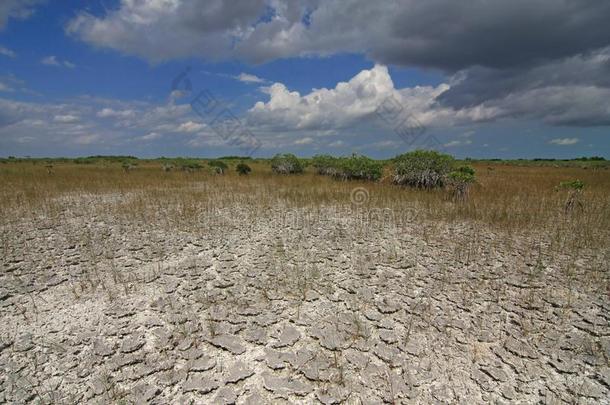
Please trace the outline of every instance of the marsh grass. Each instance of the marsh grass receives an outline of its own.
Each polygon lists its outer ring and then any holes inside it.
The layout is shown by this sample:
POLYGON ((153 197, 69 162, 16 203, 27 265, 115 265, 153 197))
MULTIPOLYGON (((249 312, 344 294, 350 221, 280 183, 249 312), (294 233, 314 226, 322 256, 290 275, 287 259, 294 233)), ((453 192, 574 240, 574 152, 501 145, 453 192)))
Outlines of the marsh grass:
POLYGON ((318 210, 327 207, 350 208, 350 192, 356 187, 364 187, 370 196, 361 209, 389 209, 395 214, 415 209, 418 214, 410 226, 426 223, 469 223, 476 227, 518 235, 525 234, 543 234, 555 248, 574 250, 608 246, 608 230, 610 226, 610 176, 607 170, 593 170, 575 167, 514 166, 488 163, 474 166, 477 171, 477 183, 473 185, 467 201, 458 204, 449 200, 445 190, 423 190, 393 185, 388 174, 380 182, 340 181, 316 174, 312 166, 300 176, 282 176, 272 173, 270 164, 250 162, 253 172, 248 176, 240 176, 233 170, 228 170, 224 176, 217 176, 205 171, 188 172, 174 171, 166 172, 158 162, 143 163, 126 173, 120 164, 103 164, 79 165, 68 163, 54 165, 50 174, 44 165, 36 165, 26 161, 0 165, 0 218, 5 224, 29 217, 51 221, 64 219, 74 215, 109 215, 120 220, 189 231, 197 230, 218 211, 273 215, 274 210, 291 209, 318 210), (581 197, 582 209, 571 212, 565 212, 566 191, 555 188, 560 182, 581 179, 586 185, 581 197))

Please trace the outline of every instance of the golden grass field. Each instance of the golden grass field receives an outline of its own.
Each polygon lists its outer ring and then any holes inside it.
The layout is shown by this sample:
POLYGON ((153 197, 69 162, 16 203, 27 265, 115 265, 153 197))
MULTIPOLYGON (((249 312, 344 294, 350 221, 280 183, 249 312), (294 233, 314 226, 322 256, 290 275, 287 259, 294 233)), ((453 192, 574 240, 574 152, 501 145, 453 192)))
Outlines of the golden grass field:
POLYGON ((368 192, 367 207, 397 211, 416 208, 418 220, 445 221, 471 221, 479 226, 514 232, 526 232, 554 238, 572 248, 587 247, 608 247, 608 231, 610 227, 610 171, 607 166, 598 168, 531 166, 520 166, 497 164, 475 164, 477 182, 472 188, 469 199, 464 203, 451 203, 443 190, 426 191, 392 185, 388 174, 379 182, 343 182, 315 174, 311 167, 302 175, 284 176, 273 174, 267 163, 252 163, 253 172, 246 176, 239 176, 232 166, 225 175, 216 175, 205 169, 193 172, 173 171, 164 173, 159 162, 142 163, 128 174, 116 163, 86 165, 68 164, 55 164, 51 171, 43 164, 23 163, 0 165, 0 218, 9 221, 33 215, 59 216, 66 202, 62 197, 84 195, 132 194, 136 197, 123 200, 119 199, 114 207, 117 215, 126 214, 144 220, 150 215, 157 217, 161 212, 171 216, 171 222, 186 224, 203 211, 240 204, 254 208, 272 207, 279 204, 283 207, 315 207, 349 204, 351 191, 357 187, 364 187, 368 192), (582 199, 583 208, 568 214, 563 211, 568 192, 556 189, 560 182, 581 179, 586 184, 582 199))

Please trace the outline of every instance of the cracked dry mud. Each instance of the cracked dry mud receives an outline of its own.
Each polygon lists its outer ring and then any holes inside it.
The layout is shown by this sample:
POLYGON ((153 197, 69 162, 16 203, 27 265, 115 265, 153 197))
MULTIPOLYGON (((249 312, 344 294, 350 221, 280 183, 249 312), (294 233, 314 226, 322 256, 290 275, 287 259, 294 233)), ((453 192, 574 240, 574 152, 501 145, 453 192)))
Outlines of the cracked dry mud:
POLYGON ((114 220, 106 214, 76 216, 65 212, 60 219, 19 220, 2 228, 7 237, 1 276, 0 402, 105 403, 204 403, 227 404, 299 403, 350 404, 405 403, 609 403, 610 394, 610 301, 607 294, 607 265, 593 253, 581 255, 568 273, 563 267, 566 257, 535 257, 530 240, 472 228, 467 224, 436 224, 435 238, 426 237, 425 224, 413 223, 406 226, 362 226, 347 213, 309 224, 274 224, 273 211, 244 222, 228 210, 222 223, 191 230, 171 231, 146 223, 114 220))

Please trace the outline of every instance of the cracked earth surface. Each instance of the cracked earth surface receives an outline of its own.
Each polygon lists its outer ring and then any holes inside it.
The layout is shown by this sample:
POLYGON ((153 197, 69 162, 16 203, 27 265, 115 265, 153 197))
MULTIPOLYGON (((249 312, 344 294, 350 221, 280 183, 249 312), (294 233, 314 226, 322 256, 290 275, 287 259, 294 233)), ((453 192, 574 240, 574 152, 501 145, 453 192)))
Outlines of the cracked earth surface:
POLYGON ((432 237, 426 236, 425 225, 414 222, 408 226, 364 226, 348 217, 326 216, 324 223, 276 225, 273 212, 244 221, 228 209, 223 222, 193 230, 171 231, 138 221, 115 221, 107 215, 63 215, 61 220, 19 220, 1 227, 5 237, 0 284, 0 402, 105 403, 184 403, 247 404, 282 403, 367 404, 390 403, 610 403, 610 306, 607 265, 593 251, 568 264, 565 257, 532 254, 532 241, 472 228, 467 224, 437 224, 432 237))

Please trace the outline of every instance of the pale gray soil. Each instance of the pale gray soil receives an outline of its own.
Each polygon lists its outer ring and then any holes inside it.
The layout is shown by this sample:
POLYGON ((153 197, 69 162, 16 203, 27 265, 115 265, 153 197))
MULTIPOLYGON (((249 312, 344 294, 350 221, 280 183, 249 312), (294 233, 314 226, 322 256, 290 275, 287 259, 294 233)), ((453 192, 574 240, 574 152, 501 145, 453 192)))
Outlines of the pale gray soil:
POLYGON ((190 230, 174 231, 155 223, 116 221, 107 214, 80 215, 65 213, 58 219, 18 220, 3 226, 3 252, 0 279, 0 402, 105 403, 226 403, 249 404, 278 403, 546 403, 610 403, 610 306, 607 263, 591 252, 572 262, 563 257, 546 255, 546 247, 517 236, 510 237, 461 224, 422 224, 415 220, 400 226, 378 222, 361 224, 346 212, 325 213, 299 225, 278 221, 278 213, 249 215, 229 208, 214 218, 204 218, 190 230))

